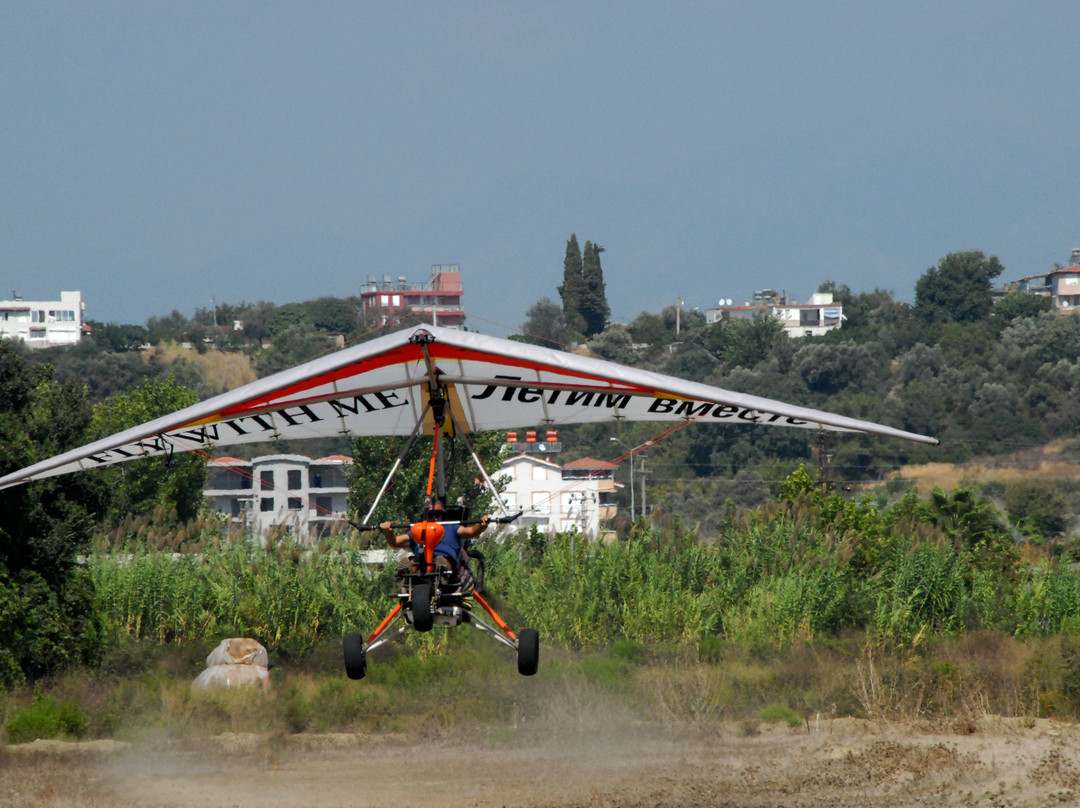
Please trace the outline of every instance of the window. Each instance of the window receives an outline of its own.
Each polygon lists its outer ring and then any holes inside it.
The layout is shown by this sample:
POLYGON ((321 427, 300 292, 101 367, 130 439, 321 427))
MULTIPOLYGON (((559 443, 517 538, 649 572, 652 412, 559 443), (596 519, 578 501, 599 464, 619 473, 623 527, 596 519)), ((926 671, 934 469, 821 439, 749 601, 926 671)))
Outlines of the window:
POLYGON ((274 509, 274 497, 262 497, 260 500, 260 512, 272 512, 274 509))
POLYGON ((544 466, 538 465, 534 465, 532 469, 532 480, 547 480, 547 470, 544 466))
POLYGON ((333 514, 333 504, 332 497, 328 496, 316 496, 315 506, 319 516, 329 516, 333 514))
POLYGON ((287 503, 288 509, 294 511, 301 510, 302 506, 302 499, 298 497, 289 497, 287 503))
POLYGON ((271 470, 265 470, 260 472, 260 488, 265 491, 274 489, 274 472, 271 470))
POLYGON ((549 514, 551 509, 550 504, 551 497, 550 492, 544 491, 537 491, 532 493, 532 509, 534 513, 541 514, 549 514))
POLYGON ((287 471, 287 486, 290 491, 300 490, 302 486, 301 479, 301 471, 298 469, 291 469, 287 471))
POLYGON ((501 496, 504 507, 509 511, 514 512, 517 508, 517 498, 515 493, 509 492, 503 492, 501 496))

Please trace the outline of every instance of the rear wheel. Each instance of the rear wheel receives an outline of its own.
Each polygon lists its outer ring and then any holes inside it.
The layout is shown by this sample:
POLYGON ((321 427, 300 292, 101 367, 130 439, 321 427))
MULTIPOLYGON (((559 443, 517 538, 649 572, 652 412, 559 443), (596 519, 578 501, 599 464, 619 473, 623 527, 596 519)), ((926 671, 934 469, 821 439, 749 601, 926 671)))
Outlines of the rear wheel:
POLYGON ((526 676, 533 676, 538 671, 539 641, 538 632, 534 629, 523 629, 518 636, 518 669, 520 674, 526 676))
POLYGON ((413 625, 416 630, 422 632, 430 631, 433 625, 433 617, 431 607, 431 587, 427 584, 420 584, 413 587, 411 600, 412 604, 413 625))
POLYGON ((359 633, 352 632, 345 635, 343 639, 345 668, 348 678, 356 680, 362 679, 366 674, 366 654, 363 636, 359 633))

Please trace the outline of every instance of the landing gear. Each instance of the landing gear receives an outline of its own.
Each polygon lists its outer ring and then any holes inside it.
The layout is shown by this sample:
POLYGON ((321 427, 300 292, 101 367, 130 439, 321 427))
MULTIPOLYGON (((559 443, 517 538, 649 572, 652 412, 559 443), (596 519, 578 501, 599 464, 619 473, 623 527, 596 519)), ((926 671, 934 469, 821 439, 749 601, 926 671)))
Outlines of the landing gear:
POLYGON ((413 627, 420 632, 430 631, 434 623, 431 607, 431 586, 427 584, 418 584, 413 587, 411 599, 413 627))
POLYGON ((356 680, 362 679, 366 674, 366 654, 363 636, 359 633, 353 632, 345 635, 343 639, 345 668, 347 676, 351 679, 356 680))
POLYGON ((536 629, 523 629, 518 635, 518 668, 520 675, 531 676, 537 673, 539 657, 539 637, 536 629))

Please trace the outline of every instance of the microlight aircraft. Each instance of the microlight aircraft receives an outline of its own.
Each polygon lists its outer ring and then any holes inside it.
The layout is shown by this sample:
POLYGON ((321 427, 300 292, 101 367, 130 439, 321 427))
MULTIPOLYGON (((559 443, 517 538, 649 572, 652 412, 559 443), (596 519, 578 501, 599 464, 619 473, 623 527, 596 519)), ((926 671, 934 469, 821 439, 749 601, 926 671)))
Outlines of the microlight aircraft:
MULTIPOLYGON (((427 326, 400 331, 329 354, 1 477, 0 489, 58 475, 143 458, 171 458, 176 452, 212 452, 219 447, 279 440, 334 437, 407 436, 407 448, 420 434, 434 437, 433 465, 439 461, 439 434, 450 431, 466 437, 475 432, 517 428, 521 426, 634 421, 718 423, 756 427, 783 426, 825 432, 850 432, 936 444, 936 439, 879 424, 691 382, 598 359, 463 331, 427 326)), ((491 633, 518 650, 521 673, 535 672, 537 634, 529 629, 522 632, 530 648, 491 611, 499 627, 491 633)), ((346 654, 350 674, 363 675, 364 651, 383 636, 386 621, 366 642, 347 637, 346 654)), ((401 462, 403 450, 363 522, 370 518, 401 462)), ((417 621, 413 603, 398 604, 409 628, 417 621)), ((430 609, 418 605, 423 628, 431 617, 430 609)), ((486 483, 494 490, 475 452, 471 453, 486 483)))

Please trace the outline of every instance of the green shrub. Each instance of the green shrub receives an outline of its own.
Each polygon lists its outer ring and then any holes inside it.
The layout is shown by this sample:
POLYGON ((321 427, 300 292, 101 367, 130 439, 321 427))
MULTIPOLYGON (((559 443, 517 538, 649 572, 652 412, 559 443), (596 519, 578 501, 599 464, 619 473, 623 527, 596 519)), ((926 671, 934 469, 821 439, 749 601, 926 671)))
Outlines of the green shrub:
POLYGON ((75 702, 67 700, 58 702, 53 696, 37 694, 30 706, 17 711, 5 727, 9 742, 17 744, 29 742, 37 739, 68 738, 80 738, 84 733, 88 724, 88 718, 75 702))
POLYGON ((779 703, 772 703, 763 708, 760 713, 761 720, 767 723, 777 723, 784 722, 790 727, 798 726, 804 723, 804 717, 787 705, 779 703))

